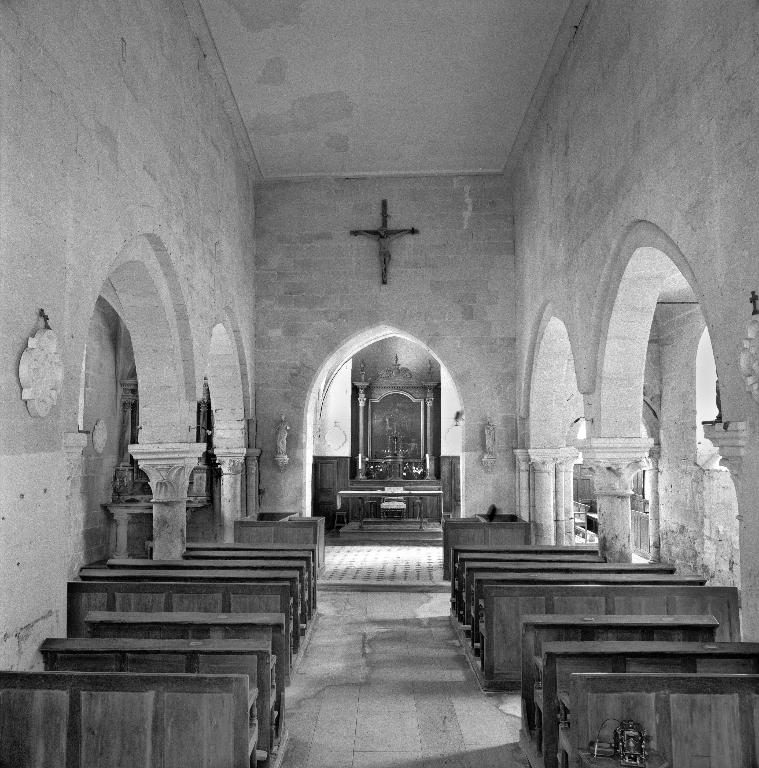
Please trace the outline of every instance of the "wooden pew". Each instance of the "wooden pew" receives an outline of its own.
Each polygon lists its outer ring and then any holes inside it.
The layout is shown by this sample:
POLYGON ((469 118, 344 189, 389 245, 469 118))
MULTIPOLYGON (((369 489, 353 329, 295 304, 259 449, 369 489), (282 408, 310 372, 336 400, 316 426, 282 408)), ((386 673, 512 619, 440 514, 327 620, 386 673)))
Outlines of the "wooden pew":
POLYGON ((191 766, 195 768, 250 768, 256 741, 256 689, 250 689, 247 675, 143 674, 52 672, 28 673, 2 672, 0 676, 0 765, 15 768, 45 768, 56 766, 71 768, 168 768, 172 766, 191 766))
POLYGON ((499 553, 510 554, 523 554, 541 557, 547 555, 551 556, 565 554, 575 557, 582 556, 589 561, 605 562, 605 557, 600 554, 596 545, 578 545, 574 546, 554 545, 536 545, 532 544, 516 545, 485 545, 464 543, 452 545, 449 555, 444 552, 444 563, 445 579, 455 572, 455 564, 460 553, 479 552, 485 554, 499 553))
POLYGON ((472 616, 475 597, 475 580, 483 573, 488 573, 487 579, 493 582, 497 573, 563 573, 584 574, 588 573, 599 574, 624 574, 628 573, 649 575, 656 574, 674 574, 676 568, 670 564, 646 564, 562 561, 558 562, 531 561, 519 562, 470 559, 461 557, 457 566, 458 574, 459 588, 455 597, 459 620, 466 625, 472 616))
MULTIPOLYGON (((751 768, 757 765, 756 745, 759 741, 759 675, 696 674, 595 674, 572 674, 569 697, 573 705, 570 750, 570 765, 588 768, 599 763, 590 762, 582 752, 587 750, 589 740, 594 739, 601 723, 607 717, 631 719, 641 724, 649 732, 651 748, 673 768, 696 768, 703 765, 718 768, 751 768)), ((650 768, 656 765, 653 758, 649 762, 650 768)))
POLYGON ((294 517, 282 522, 270 521, 261 521, 250 517, 246 517, 234 521, 234 536, 235 542, 256 545, 270 543, 286 544, 296 546, 312 546, 316 548, 318 568, 323 568, 325 561, 325 519, 320 517, 294 517))
MULTIPOLYGON (((704 647, 717 648, 714 637, 718 622, 711 616, 528 616, 522 620, 522 745, 533 766, 554 768, 558 734, 556 714, 559 708, 558 692, 568 690, 568 675, 573 672, 595 671, 624 672, 651 671, 682 672, 697 671, 695 659, 682 651, 703 652, 704 647), (674 656, 665 646, 675 645, 682 650, 674 656), (616 648, 619 658, 613 655, 616 648), (627 654, 628 647, 634 650, 627 654)), ((757 665, 745 664, 751 653, 743 652, 741 665, 735 666, 734 654, 729 666, 719 671, 734 672, 752 672, 757 665)), ((741 644, 730 644, 734 648, 741 644)))
MULTIPOLYGON (((85 618, 86 638, 132 638, 157 640, 188 639, 193 640, 216 639, 260 640, 271 643, 272 652, 278 660, 283 658, 286 651, 284 632, 284 615, 275 613, 235 613, 229 614, 194 612, 146 612, 90 611, 85 618)), ((282 665, 276 664, 275 669, 276 693, 276 707, 280 730, 286 729, 285 706, 285 677, 282 665)))
POLYGON ((257 757, 259 764, 267 765, 280 740, 276 712, 276 656, 272 653, 270 640, 193 640, 183 639, 165 640, 89 638, 47 638, 40 647, 46 671, 143 673, 246 674, 249 679, 249 689, 258 689, 256 714, 258 726, 257 757))
POLYGON ((521 679, 521 618, 527 614, 571 614, 594 615, 609 614, 712 615, 719 623, 716 634, 717 641, 740 641, 740 634, 738 593, 735 587, 709 587, 665 582, 647 585, 627 583, 568 584, 550 581, 559 577, 555 576, 542 583, 522 584, 501 583, 485 585, 482 591, 479 619, 483 637, 480 665, 474 666, 486 689, 519 689, 521 679))
POLYGON ((316 609, 318 571, 316 565, 316 560, 313 550, 305 548, 301 549, 280 549, 274 550, 255 548, 229 550, 217 549, 187 549, 182 557, 186 560, 235 560, 262 559, 274 560, 303 559, 307 569, 312 587, 312 610, 316 609))
MULTIPOLYGON (((80 569, 79 578, 83 581, 166 582, 242 583, 264 583, 280 581, 286 581, 289 585, 293 609, 294 624, 298 624, 294 617, 300 617, 300 635, 304 634, 306 621, 304 617, 305 609, 302 605, 301 596, 300 579, 297 571, 290 569, 285 570, 251 569, 202 569, 182 570, 181 574, 175 569, 116 569, 88 567, 80 569)), ((296 633, 296 626, 293 625, 293 637, 296 633)))
POLYGON ((158 560, 143 558, 114 558, 107 561, 106 567, 116 569, 156 569, 192 570, 207 569, 211 570, 236 569, 275 570, 288 569, 297 570, 299 575, 299 586, 301 593, 301 604, 305 609, 305 616, 304 623, 311 619, 313 614, 313 598, 311 593, 312 589, 307 567, 304 561, 291 559, 281 560, 264 558, 237 560, 233 559, 193 560, 158 560))
POLYGON ((479 561, 499 563, 507 562, 511 563, 526 562, 591 562, 600 563, 605 561, 600 555, 591 553, 551 552, 518 552, 462 551, 457 548, 453 548, 451 556, 451 602, 453 615, 458 617, 458 611, 454 610, 457 603, 456 590, 463 590, 463 564, 468 561, 479 561))
POLYGON ((292 652, 299 653, 299 633, 292 631, 292 600, 290 596, 290 586, 287 582, 245 583, 233 583, 113 581, 73 581, 67 583, 67 633, 69 637, 84 637, 86 629, 84 620, 87 613, 94 610, 117 611, 194 611, 224 613, 282 613, 285 617, 285 632, 289 653, 278 662, 285 668, 285 678, 289 681, 292 664, 292 652))

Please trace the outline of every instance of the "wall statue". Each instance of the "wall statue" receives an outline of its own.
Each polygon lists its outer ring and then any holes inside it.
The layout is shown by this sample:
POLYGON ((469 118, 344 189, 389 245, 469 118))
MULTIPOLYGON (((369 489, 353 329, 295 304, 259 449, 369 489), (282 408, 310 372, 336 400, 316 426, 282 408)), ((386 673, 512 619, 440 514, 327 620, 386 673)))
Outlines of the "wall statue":
POLYGON ((48 317, 41 308, 39 314, 44 326, 36 332, 34 336, 28 339, 27 348, 22 354, 19 366, 19 379, 22 389, 21 398, 26 402, 29 413, 34 417, 45 417, 56 403, 63 383, 63 367, 60 354, 57 349, 57 336, 49 326, 48 317))
POLYGON ((274 459, 278 466, 280 471, 284 471, 289 462, 289 458, 287 454, 287 436, 290 428, 285 418, 284 414, 281 414, 280 421, 275 427, 276 449, 274 459))

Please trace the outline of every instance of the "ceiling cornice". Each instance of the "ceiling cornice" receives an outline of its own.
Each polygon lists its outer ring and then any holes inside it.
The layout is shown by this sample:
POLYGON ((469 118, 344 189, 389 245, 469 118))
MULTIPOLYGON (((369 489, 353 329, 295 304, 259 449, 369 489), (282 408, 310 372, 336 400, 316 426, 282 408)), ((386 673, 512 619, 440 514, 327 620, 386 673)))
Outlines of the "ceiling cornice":
POLYGON ((193 33, 204 56, 204 63, 212 79, 217 86, 224 110, 230 122, 234 136, 239 147, 252 169, 254 184, 262 179, 261 170, 246 127, 230 85, 228 78, 199 0, 180 0, 193 33))
POLYGON ((521 124, 502 171, 509 182, 519 164, 522 154, 534 127, 550 87, 581 24, 591 0, 572 0, 563 18, 559 29, 521 124))

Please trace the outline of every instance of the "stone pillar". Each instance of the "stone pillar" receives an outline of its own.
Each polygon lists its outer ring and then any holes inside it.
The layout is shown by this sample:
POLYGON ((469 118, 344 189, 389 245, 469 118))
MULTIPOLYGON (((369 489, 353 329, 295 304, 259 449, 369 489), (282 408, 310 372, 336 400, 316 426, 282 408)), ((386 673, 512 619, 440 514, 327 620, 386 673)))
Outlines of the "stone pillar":
POLYGON ((365 465, 364 460, 365 452, 364 448, 365 442, 364 433, 365 435, 365 410, 366 400, 365 389, 369 383, 365 381, 353 382, 358 389, 358 428, 359 432, 358 437, 357 474, 358 479, 365 479, 365 465))
POLYGON ((262 449, 250 448, 245 451, 246 478, 245 482, 246 502, 246 508, 245 512, 246 516, 258 519, 259 501, 258 487, 259 485, 259 460, 262 449))
POLYGON ((64 432, 63 437, 63 448, 66 470, 66 508, 67 516, 66 525, 69 577, 73 578, 82 564, 84 559, 80 544, 85 511, 81 497, 81 481, 84 469, 83 451, 87 444, 88 438, 87 434, 78 432, 64 432))
POLYGON ((530 468, 529 457, 527 449, 514 449, 514 454, 516 458, 517 469, 516 476, 516 514, 523 520, 530 521, 530 468))
POLYGON ((650 474, 650 483, 648 484, 649 520, 650 559, 653 564, 661 561, 660 513, 659 498, 659 459, 661 452, 660 446, 652 446, 649 452, 650 474))
POLYGON ((558 458, 554 466, 554 536, 555 544, 560 545, 566 545, 572 542, 565 540, 566 528, 566 514, 564 494, 565 494, 564 471, 564 462, 558 458))
POLYGON ((186 507, 188 486, 191 472, 206 448, 205 443, 162 443, 160 444, 133 444, 129 446, 130 453, 137 461, 141 469, 147 474, 153 493, 153 559, 181 559, 186 547, 186 507))
POLYGON ((534 538, 534 544, 556 544, 555 533, 554 495, 555 477, 555 449, 528 449, 532 472, 534 493, 531 519, 533 524, 534 538))
MULTIPOLYGON (((128 550, 128 529, 130 505, 114 504, 104 505, 111 513, 114 521, 115 531, 115 544, 112 556, 116 558, 125 558, 129 557, 128 550)), ((132 510, 135 505, 131 505, 132 510)))
MULTIPOLYGON (((564 523, 563 534, 563 544, 568 545, 574 545, 575 541, 574 532, 573 480, 574 468, 574 463, 579 454, 574 448, 564 448, 561 453, 557 466, 556 483, 563 483, 563 503, 564 507, 563 518, 564 523)), ((558 493, 556 497, 558 504, 558 493)))
POLYGON ((430 459, 432 444, 432 409, 434 397, 434 393, 433 388, 434 384, 426 383, 427 388, 425 402, 426 406, 425 417, 425 472, 424 479, 431 479, 430 474, 430 459))
POLYGON ((220 524, 221 542, 234 542, 234 521, 242 517, 242 490, 243 472, 245 461, 245 451, 216 450, 215 455, 221 471, 220 506, 220 524))
POLYGON ((647 438, 592 438, 582 442, 583 461, 593 474, 598 515, 599 537, 599 550, 611 562, 632 562, 630 498, 632 494, 631 478, 638 471, 648 467, 647 455, 653 441, 647 438))

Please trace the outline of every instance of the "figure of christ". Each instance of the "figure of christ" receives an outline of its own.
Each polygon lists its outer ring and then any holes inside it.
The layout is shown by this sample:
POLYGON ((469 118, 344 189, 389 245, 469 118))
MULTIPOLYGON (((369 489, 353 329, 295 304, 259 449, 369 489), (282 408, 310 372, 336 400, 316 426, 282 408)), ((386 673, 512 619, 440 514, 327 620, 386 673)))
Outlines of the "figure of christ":
POLYGON ((379 254, 381 262, 381 283, 386 286, 387 282, 388 269, 391 256, 388 244, 392 240, 398 237, 409 234, 412 235, 419 234, 419 230, 414 228, 398 229, 388 229, 387 225, 389 216, 387 210, 387 200, 382 200, 381 210, 382 220, 382 226, 376 230, 350 230, 351 236, 366 236, 377 240, 379 249, 379 254))

